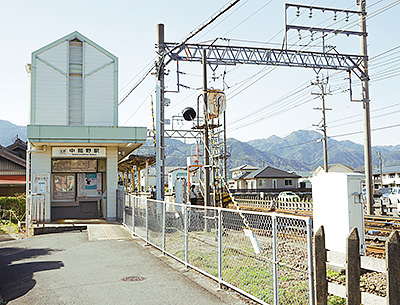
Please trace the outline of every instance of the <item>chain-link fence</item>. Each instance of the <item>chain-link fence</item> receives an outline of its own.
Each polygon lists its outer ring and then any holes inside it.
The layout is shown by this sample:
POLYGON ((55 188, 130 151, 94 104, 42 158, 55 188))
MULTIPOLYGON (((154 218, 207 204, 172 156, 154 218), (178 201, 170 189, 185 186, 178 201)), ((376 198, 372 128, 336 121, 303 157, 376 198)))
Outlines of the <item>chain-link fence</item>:
POLYGON ((124 208, 123 219, 124 225, 130 229, 134 234, 188 266, 208 275, 222 284, 232 288, 263 304, 313 304, 312 251, 312 241, 311 222, 310 218, 273 213, 240 211, 228 209, 178 204, 153 200, 126 194, 119 197, 124 208))

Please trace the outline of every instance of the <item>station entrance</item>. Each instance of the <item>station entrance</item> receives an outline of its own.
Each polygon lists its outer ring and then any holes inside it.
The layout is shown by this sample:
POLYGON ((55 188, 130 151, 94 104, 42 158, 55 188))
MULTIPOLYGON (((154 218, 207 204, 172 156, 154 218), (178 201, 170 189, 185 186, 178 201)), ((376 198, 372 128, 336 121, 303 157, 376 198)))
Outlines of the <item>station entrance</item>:
POLYGON ((106 202, 105 203, 106 185, 106 158, 92 159, 86 159, 82 158, 76 159, 63 159, 53 158, 51 162, 52 163, 51 182, 51 220, 64 219, 82 219, 105 218, 106 202))

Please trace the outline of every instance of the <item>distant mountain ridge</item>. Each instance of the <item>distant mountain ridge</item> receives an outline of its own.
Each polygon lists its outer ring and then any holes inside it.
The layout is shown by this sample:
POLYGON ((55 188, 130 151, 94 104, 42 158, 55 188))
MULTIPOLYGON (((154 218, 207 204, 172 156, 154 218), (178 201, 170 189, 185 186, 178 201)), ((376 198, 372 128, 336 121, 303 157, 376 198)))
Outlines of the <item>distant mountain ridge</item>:
MULTIPOLYGON (((298 130, 283 138, 273 135, 265 139, 259 139, 243 142, 233 138, 227 139, 227 149, 230 156, 227 161, 228 170, 235 167, 245 164, 261 167, 269 165, 283 170, 299 172, 312 171, 323 164, 322 141, 322 134, 315 131, 298 130)), ((343 141, 339 141, 332 139, 328 139, 328 160, 329 164, 338 163, 355 168, 363 167, 364 163, 364 146, 347 140, 343 141)), ((187 158, 195 152, 193 144, 186 144, 179 140, 175 139, 166 138, 165 142, 166 166, 180 166, 185 167, 187 163, 187 158)), ((26 141, 26 126, 18 126, 10 122, 4 120, 0 120, 0 145, 7 146, 14 142, 16 135, 22 140, 26 141)), ((372 148, 373 165, 378 167, 379 161, 377 155, 377 151, 381 151, 384 166, 400 165, 400 145, 390 145, 388 146, 376 146, 372 148)), ((142 153, 154 152, 154 143, 152 139, 148 139, 145 145, 148 149, 142 149, 142 153)))
POLYGON ((13 143, 16 136, 18 135, 18 136, 21 140, 26 141, 27 137, 27 130, 26 126, 19 126, 5 120, 0 120, 0 144, 4 146, 7 146, 13 143))
MULTIPOLYGON (((274 154, 282 158, 295 160, 301 162, 311 170, 312 170, 323 164, 322 140, 322 134, 315 131, 298 130, 283 138, 272 136, 266 139, 260 139, 248 141, 247 143, 262 151, 269 152, 274 154)), ((343 141, 339 141, 329 138, 327 142, 328 152, 328 164, 339 163, 356 168, 364 166, 364 146, 347 140, 343 141)), ((379 166, 377 151, 381 151, 383 162, 385 166, 400 164, 400 145, 392 145, 390 146, 376 146, 372 147, 372 160, 374 166, 379 166)))

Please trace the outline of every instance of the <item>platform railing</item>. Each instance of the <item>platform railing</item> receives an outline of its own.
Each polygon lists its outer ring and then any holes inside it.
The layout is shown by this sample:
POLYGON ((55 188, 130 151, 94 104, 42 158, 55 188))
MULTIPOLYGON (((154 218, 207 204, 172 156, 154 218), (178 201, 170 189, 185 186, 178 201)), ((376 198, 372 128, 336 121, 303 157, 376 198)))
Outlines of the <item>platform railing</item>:
POLYGON ((231 209, 186 205, 154 200, 125 193, 119 197, 123 207, 123 224, 137 236, 166 254, 181 262, 185 267, 194 269, 212 278, 222 285, 232 288, 262 304, 314 304, 312 261, 312 226, 310 217, 305 217, 268 212, 239 211, 231 209))

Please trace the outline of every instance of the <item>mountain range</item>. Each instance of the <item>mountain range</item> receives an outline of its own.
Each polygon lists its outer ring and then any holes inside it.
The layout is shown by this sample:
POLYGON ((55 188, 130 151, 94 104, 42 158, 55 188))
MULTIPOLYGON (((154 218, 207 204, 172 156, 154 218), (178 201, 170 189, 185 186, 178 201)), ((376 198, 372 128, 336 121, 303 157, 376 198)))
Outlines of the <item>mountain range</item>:
MULTIPOLYGON (((298 130, 285 137, 279 137, 274 135, 265 139, 259 139, 243 142, 233 138, 227 139, 227 151, 230 156, 227 160, 227 167, 230 169, 245 164, 261 167, 268 165, 288 171, 303 172, 315 170, 317 167, 323 164, 322 141, 322 134, 315 131, 298 130)), ((328 158, 329 164, 338 163, 358 169, 363 169, 364 159, 363 145, 352 142, 347 140, 343 141, 339 141, 332 139, 328 139, 328 158)), ((195 154, 195 146, 192 144, 186 144, 179 140, 167 138, 165 142, 166 166, 186 166, 187 162, 187 157, 195 154)), ((381 150, 383 166, 400 165, 400 145, 391 145, 389 146, 375 146, 372 148, 373 162, 373 166, 378 166, 379 162, 377 152, 381 150)), ((14 140, 17 134, 22 140, 26 140, 26 126, 18 126, 4 120, 0 120, 0 144, 5 146, 11 144, 14 140)), ((149 139, 141 150, 144 153, 149 153, 149 149, 154 152, 154 144, 153 140, 149 139)))
POLYGON ((20 139, 21 139, 25 141, 27 137, 27 135, 26 126, 19 126, 5 120, 0 120, 0 144, 4 146, 7 146, 13 143, 17 135, 20 139))

